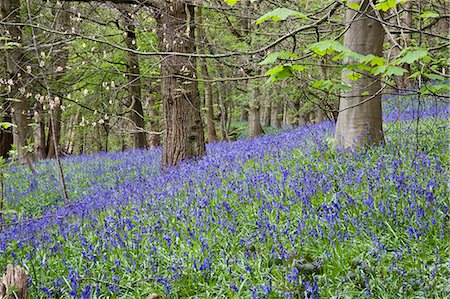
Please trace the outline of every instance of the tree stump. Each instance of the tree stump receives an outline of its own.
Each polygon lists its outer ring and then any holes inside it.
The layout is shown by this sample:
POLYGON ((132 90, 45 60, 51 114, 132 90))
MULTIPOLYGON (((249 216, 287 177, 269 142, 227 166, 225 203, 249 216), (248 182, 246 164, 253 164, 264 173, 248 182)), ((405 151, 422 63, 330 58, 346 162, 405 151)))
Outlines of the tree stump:
POLYGON ((11 299, 15 298, 20 299, 28 299, 28 275, 27 271, 23 268, 19 266, 14 267, 13 265, 9 264, 7 267, 6 273, 3 276, 0 281, 0 299, 11 299))

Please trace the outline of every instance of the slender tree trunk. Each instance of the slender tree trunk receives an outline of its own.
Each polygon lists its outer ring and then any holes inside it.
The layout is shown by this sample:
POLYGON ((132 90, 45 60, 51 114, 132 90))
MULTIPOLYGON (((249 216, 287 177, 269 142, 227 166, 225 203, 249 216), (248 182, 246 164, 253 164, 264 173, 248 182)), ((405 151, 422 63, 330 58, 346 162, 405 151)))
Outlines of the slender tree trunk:
POLYGON ((159 112, 157 108, 156 98, 152 95, 149 95, 147 98, 148 104, 147 102, 149 119, 150 129, 153 133, 149 133, 149 148, 154 148, 159 147, 161 143, 160 140, 160 134, 155 133, 155 132, 159 132, 161 130, 160 123, 160 116, 159 112))
MULTIPOLYGON (((139 58, 137 54, 130 51, 126 51, 127 63, 128 97, 128 102, 131 109, 131 119, 134 124, 133 132, 134 144, 134 148, 145 148, 147 145, 147 139, 145 131, 145 121, 141 98, 141 90, 140 71, 139 58)), ((137 49, 137 41, 135 29, 135 15, 126 5, 120 6, 125 24, 125 41, 127 48, 136 51, 137 49)))
POLYGON ((46 131, 46 127, 45 122, 43 118, 43 111, 42 104, 38 101, 37 101, 34 106, 34 111, 35 133, 35 150, 37 157, 38 161, 46 158, 47 154, 46 135, 45 133, 46 131))
MULTIPOLYGON (((163 153, 162 164, 164 168, 175 165, 184 160, 206 154, 202 120, 200 112, 200 100, 196 81, 185 78, 195 79, 196 73, 196 57, 182 56, 168 56, 161 60, 161 93, 163 100, 165 125, 164 132, 163 153)), ((195 53, 194 24, 194 5, 173 0, 164 2, 156 18, 159 43, 159 50, 167 52, 195 53)))
POLYGON ((260 120, 260 103, 259 105, 260 99, 259 100, 260 94, 260 90, 258 86, 255 86, 252 91, 251 97, 252 95, 252 97, 250 105, 249 116, 249 138, 251 139, 256 137, 260 135, 262 135, 263 132, 260 120))
POLYGON ((270 121, 271 127, 275 128, 279 128, 281 127, 281 123, 279 115, 280 115, 282 111, 282 106, 281 108, 279 104, 274 104, 272 105, 271 114, 271 119, 270 121))
MULTIPOLYGON (((8 127, 10 128, 0 128, 0 156, 6 159, 9 155, 9 151, 12 149, 13 139, 13 134, 12 127, 8 127)), ((4 116, 2 118, 2 122, 11 123, 12 123, 11 110, 11 103, 9 102, 4 102, 3 105, 4 116)))
MULTIPOLYGON (((365 145, 378 144, 383 143, 381 99, 381 83, 379 79, 369 76, 364 76, 357 81, 353 81, 347 77, 349 72, 347 69, 342 72, 342 83, 351 86, 351 89, 343 92, 340 100, 339 113, 335 134, 339 146, 344 148, 357 147, 365 145), (367 97, 361 94, 368 92, 367 97)), ((346 16, 346 20, 349 26, 350 26, 344 35, 344 46, 355 52, 365 55, 370 54, 382 56, 383 52, 384 30, 379 22, 348 8, 346 16)), ((370 15, 375 15, 369 2, 373 0, 363 0, 360 10, 370 15)), ((360 3, 360 0, 351 0, 350 3, 360 3)), ((352 61, 344 61, 344 63, 349 63, 352 61)))
MULTIPOLYGON (((23 43, 21 27, 13 25, 4 25, 7 32, 5 35, 10 41, 18 44, 19 46, 5 50, 6 58, 6 64, 7 78, 13 83, 8 88, 7 97, 13 99, 12 106, 12 118, 17 126, 16 130, 18 139, 17 142, 19 154, 19 160, 28 164, 32 169, 31 161, 34 161, 34 155, 24 148, 29 146, 29 141, 32 140, 32 132, 30 126, 31 122, 30 113, 30 107, 23 94, 20 90, 25 85, 26 75, 21 69, 25 69, 23 64, 25 59, 23 49, 21 45, 23 43)), ((1 11, 5 22, 10 23, 22 23, 20 12, 20 0, 2 0, 0 3, 1 7, 1 11)))
POLYGON ((288 105, 285 101, 283 108, 283 110, 282 125, 285 126, 290 125, 290 119, 288 105))
POLYGON ((74 120, 69 121, 67 139, 67 144, 65 148, 65 152, 68 154, 73 154, 74 150, 75 140, 77 133, 76 127, 80 121, 80 113, 78 109, 77 113, 73 119, 74 120))
MULTIPOLYGON (((213 105, 213 97, 212 86, 210 81, 210 77, 206 61, 203 57, 198 59, 200 66, 201 74, 204 80, 204 88, 205 100, 206 116, 205 114, 207 130, 208 142, 213 142, 217 141, 217 137, 215 127, 213 105)), ((206 36, 203 27, 202 14, 202 10, 200 5, 196 9, 197 26, 198 52, 202 54, 204 53, 204 44, 206 43, 205 36, 206 36)))
MULTIPOLYGON (((47 149, 46 158, 52 158, 56 156, 55 142, 59 149, 61 134, 61 126, 62 118, 61 99, 58 99, 56 105, 53 105, 52 116, 49 120, 48 127, 47 142, 46 149, 47 149), (54 140, 55 137, 56 143, 54 140)), ((54 61, 54 71, 52 81, 51 91, 52 97, 57 97, 54 95, 62 91, 64 87, 59 83, 66 73, 66 67, 69 56, 69 52, 66 48, 66 44, 55 45, 53 51, 55 53, 53 57, 54 61)), ((68 32, 70 29, 70 2, 62 2, 61 4, 57 4, 53 10, 53 15, 55 18, 55 29, 62 32, 68 32)), ((55 37, 55 41, 61 38, 60 36, 55 37)), ((41 110, 37 112, 42 112, 42 108, 41 110)), ((42 145, 40 149, 42 151, 42 145)))
POLYGON ((266 126, 270 126, 271 113, 271 109, 272 105, 270 103, 265 107, 264 108, 263 121, 263 125, 266 126))

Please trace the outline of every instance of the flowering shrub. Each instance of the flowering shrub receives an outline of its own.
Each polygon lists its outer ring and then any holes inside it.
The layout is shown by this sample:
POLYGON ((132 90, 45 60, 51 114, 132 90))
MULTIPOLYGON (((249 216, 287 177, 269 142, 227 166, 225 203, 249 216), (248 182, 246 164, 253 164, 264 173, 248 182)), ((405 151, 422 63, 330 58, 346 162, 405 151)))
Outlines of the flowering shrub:
POLYGON ((163 174, 159 168, 161 151, 143 150, 64 158, 63 162, 71 203, 64 204, 54 161, 41 162, 37 166, 40 176, 34 176, 22 167, 11 167, 6 184, 7 211, 4 216, 6 224, 0 234, 0 270, 10 263, 20 264, 30 272, 32 298, 95 298, 99 297, 142 298, 154 292, 168 298, 289 298, 398 297, 447 298, 449 286, 448 167, 448 107, 432 104, 423 106, 425 119, 416 122, 417 111, 387 105, 385 119, 398 121, 386 123, 386 145, 370 149, 341 152, 334 150, 330 141, 335 126, 330 121, 248 141, 224 142, 208 145, 208 155, 199 161, 183 164, 163 174))

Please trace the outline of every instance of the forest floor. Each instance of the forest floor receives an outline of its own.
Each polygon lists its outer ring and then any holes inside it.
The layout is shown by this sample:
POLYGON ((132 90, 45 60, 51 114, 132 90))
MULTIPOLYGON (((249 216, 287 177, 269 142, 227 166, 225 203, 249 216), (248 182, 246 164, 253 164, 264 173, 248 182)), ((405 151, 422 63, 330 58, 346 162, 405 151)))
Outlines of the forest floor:
POLYGON ((4 184, 5 208, 3 215, 4 226, 0 234, 0 270, 10 262, 25 267, 29 273, 31 298, 144 298, 153 292, 164 298, 447 298, 450 292, 449 189, 449 108, 434 101, 420 107, 392 102, 384 107, 386 145, 353 151, 335 151, 332 139, 334 124, 330 122, 298 127, 251 140, 208 144, 208 155, 200 160, 183 164, 164 173, 160 171, 161 150, 145 150, 67 157, 62 160, 71 204, 64 202, 55 161, 50 160, 37 163, 38 176, 23 167, 11 166, 7 171, 4 184))

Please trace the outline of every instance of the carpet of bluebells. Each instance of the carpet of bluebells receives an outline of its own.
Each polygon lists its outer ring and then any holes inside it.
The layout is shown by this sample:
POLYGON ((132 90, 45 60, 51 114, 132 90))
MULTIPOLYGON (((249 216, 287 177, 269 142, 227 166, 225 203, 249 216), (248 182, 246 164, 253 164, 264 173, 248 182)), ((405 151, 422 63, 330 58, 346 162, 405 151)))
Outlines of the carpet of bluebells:
POLYGON ((0 273, 12 262, 29 270, 31 298, 144 298, 153 292, 164 298, 446 298, 450 296, 449 199, 448 106, 434 101, 421 104, 392 99, 384 107, 385 117, 386 144, 376 148, 352 151, 335 151, 332 145, 334 124, 329 122, 299 127, 249 141, 223 142, 209 145, 207 157, 183 165, 164 173, 160 171, 160 150, 138 150, 119 153, 101 153, 85 156, 66 157, 62 160, 71 203, 64 202, 55 161, 37 163, 38 177, 24 167, 12 166, 8 169, 4 189, 6 204, 3 220, 5 224, 0 234, 0 273))

